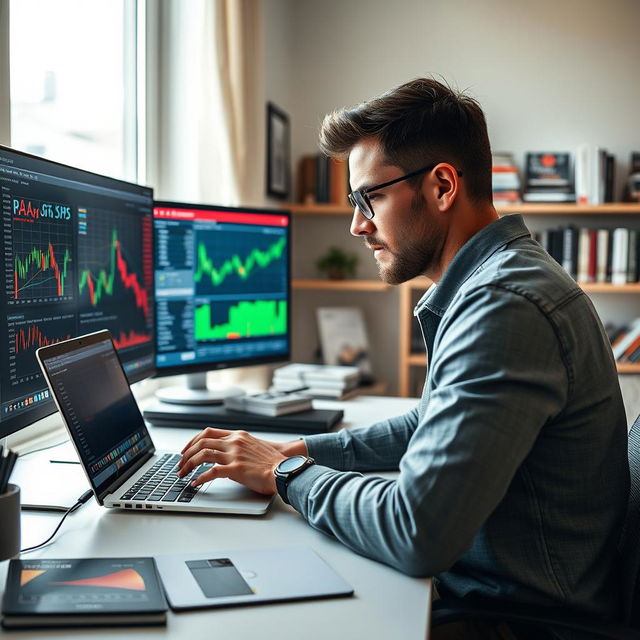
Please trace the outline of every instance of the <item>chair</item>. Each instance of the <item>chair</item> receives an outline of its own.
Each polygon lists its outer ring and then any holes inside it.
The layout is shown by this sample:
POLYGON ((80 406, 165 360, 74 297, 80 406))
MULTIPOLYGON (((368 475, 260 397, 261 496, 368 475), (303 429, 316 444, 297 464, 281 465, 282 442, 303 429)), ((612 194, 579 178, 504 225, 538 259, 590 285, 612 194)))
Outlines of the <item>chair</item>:
POLYGON ((627 640, 640 638, 640 417, 638 415, 629 433, 628 453, 630 469, 630 493, 628 507, 620 545, 620 553, 623 560, 624 600, 623 605, 624 619, 618 623, 606 623, 573 613, 562 612, 549 608, 544 608, 500 602, 489 599, 446 599, 435 601, 432 606, 431 621, 432 629, 448 623, 465 620, 499 620, 508 623, 523 623, 543 631, 555 628, 559 631, 562 629, 591 634, 590 637, 598 637, 627 640))

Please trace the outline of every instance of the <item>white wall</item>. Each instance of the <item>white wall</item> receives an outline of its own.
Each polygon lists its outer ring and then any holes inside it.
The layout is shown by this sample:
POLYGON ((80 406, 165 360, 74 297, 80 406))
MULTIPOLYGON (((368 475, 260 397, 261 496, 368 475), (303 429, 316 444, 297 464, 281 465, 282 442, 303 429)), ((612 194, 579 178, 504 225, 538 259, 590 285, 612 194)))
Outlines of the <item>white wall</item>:
POLYGON ((357 103, 412 78, 433 73, 478 98, 486 113, 493 148, 514 151, 519 157, 525 150, 548 149, 571 150, 581 142, 605 144, 626 167, 630 150, 640 146, 637 123, 640 88, 636 72, 640 56, 640 3, 634 0, 540 0, 533 2, 506 0, 322 0, 299 0, 295 5, 294 81, 305 90, 295 92, 294 150, 297 154, 315 149, 315 128, 324 114, 337 107, 357 103))
MULTIPOLYGON (((427 75, 441 76, 450 84, 469 91, 485 108, 493 149, 513 152, 520 163, 526 150, 572 150, 582 142, 604 145, 616 156, 618 193, 627 170, 630 151, 640 149, 638 118, 640 87, 636 71, 640 56, 640 3, 635 0, 541 0, 531 3, 520 0, 308 0, 265 0, 264 10, 267 28, 267 92, 272 100, 285 102, 292 119, 294 168, 297 156, 315 151, 318 128, 323 116, 333 109, 358 103, 412 78, 427 75), (282 60, 289 48, 290 63, 282 60)), ((298 237, 293 273, 312 270, 312 261, 329 242, 349 248, 357 247, 358 241, 349 239, 346 219, 313 223, 311 236, 301 239, 306 222, 296 222, 298 237)), ((395 336, 397 331, 396 297, 388 294, 359 294, 344 300, 344 304, 359 304, 361 297, 373 311, 367 317, 374 337, 395 336)), ((616 320, 640 314, 640 303, 625 296, 600 296, 593 297, 602 317, 616 320)), ((296 347, 298 358, 310 353, 316 341, 308 306, 317 302, 311 294, 296 295, 304 319, 297 331, 296 347)), ((396 338, 374 346, 380 351, 381 376, 393 381, 397 373, 396 338)), ((361 277, 368 277, 372 266, 361 264, 361 277)), ((363 253, 363 262, 372 258, 363 253)))

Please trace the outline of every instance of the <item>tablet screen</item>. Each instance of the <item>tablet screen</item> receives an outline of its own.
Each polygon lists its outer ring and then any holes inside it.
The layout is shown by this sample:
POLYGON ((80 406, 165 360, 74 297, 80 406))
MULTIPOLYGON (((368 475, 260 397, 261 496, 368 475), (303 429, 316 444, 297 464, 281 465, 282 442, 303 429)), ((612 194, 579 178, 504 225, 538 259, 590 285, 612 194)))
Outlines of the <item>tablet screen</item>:
POLYGON ((186 564, 206 598, 213 598, 255 594, 249 586, 229 558, 217 558, 219 559, 186 561, 186 564))

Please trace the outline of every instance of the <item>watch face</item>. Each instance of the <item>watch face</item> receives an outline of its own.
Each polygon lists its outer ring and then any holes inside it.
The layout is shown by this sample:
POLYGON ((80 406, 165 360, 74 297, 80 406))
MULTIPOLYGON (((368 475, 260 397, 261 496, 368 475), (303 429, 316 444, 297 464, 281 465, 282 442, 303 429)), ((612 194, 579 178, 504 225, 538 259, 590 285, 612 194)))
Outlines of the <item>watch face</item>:
POLYGON ((277 468, 280 473, 287 474, 292 472, 303 466, 307 459, 304 455, 297 455, 284 460, 279 464, 277 468))

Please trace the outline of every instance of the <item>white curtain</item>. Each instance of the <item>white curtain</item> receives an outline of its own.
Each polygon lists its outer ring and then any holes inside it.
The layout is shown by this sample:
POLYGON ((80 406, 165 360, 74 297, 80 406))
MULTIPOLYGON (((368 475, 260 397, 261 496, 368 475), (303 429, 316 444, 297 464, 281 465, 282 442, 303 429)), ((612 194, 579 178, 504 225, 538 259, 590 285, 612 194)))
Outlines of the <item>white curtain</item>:
POLYGON ((148 95, 149 133, 148 140, 149 180, 156 188, 156 198, 191 201, 226 205, 262 204, 264 189, 264 115, 265 111, 262 52, 261 0, 161 0, 146 6, 157 13, 149 33, 158 35, 149 42, 152 53, 148 66, 151 90, 148 95))

